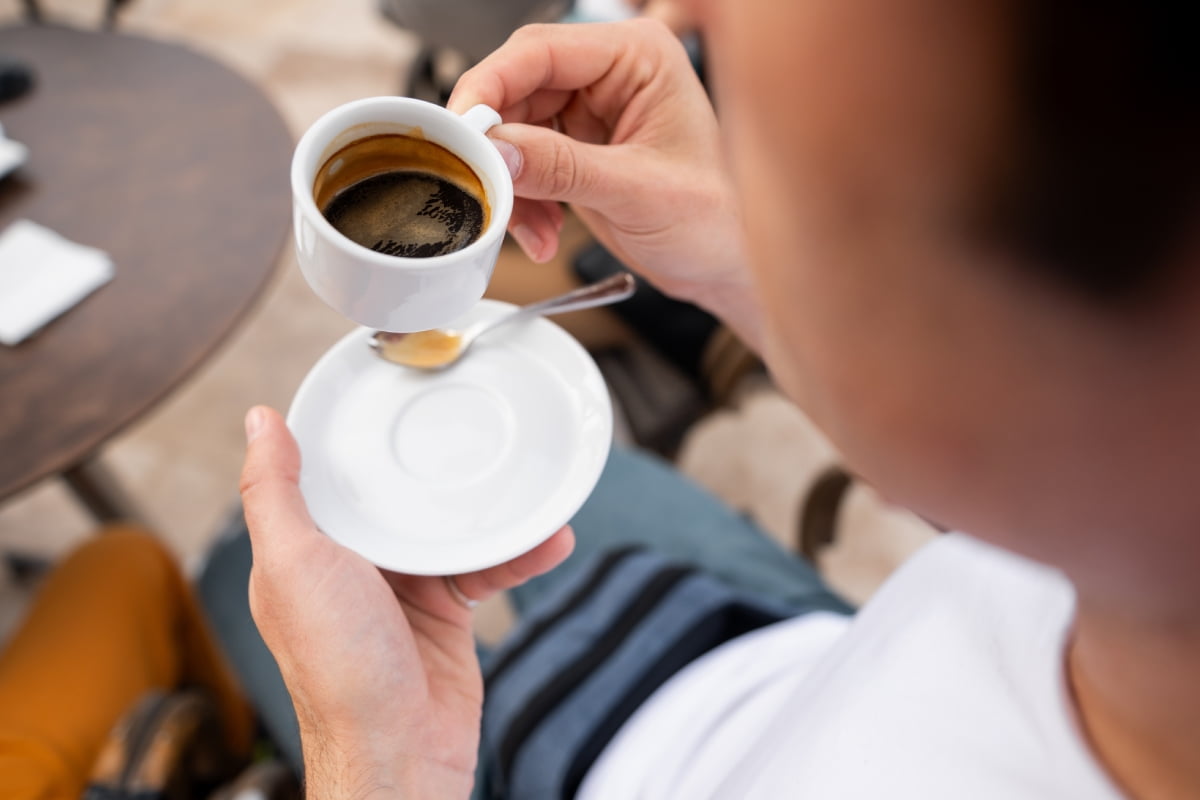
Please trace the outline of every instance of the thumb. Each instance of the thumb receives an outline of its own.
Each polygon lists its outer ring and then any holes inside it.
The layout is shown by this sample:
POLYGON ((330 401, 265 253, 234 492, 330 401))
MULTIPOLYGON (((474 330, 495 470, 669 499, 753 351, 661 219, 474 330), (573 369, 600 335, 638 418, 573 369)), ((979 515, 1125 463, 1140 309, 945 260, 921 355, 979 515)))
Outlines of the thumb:
POLYGON ((256 563, 272 564, 301 544, 307 537, 321 537, 309 515, 298 485, 300 469, 300 454, 298 446, 280 415, 272 409, 260 406, 250 410, 246 417, 246 428, 248 443, 240 484, 244 510, 256 563))
POLYGON ((512 174, 515 194, 524 198, 572 203, 601 210, 618 201, 623 193, 619 191, 638 176, 621 145, 597 145, 581 142, 545 127, 522 124, 503 124, 490 130, 488 135, 495 141, 512 174))

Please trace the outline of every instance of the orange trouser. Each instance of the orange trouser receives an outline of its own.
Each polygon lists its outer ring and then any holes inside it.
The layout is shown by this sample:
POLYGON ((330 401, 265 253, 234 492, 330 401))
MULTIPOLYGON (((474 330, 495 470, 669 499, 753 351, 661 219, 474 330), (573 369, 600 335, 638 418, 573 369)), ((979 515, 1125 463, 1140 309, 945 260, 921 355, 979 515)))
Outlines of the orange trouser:
POLYGON ((252 733, 252 715, 214 642, 189 587, 171 555, 151 534, 128 526, 114 526, 82 546, 48 576, 21 628, 0 653, 0 799, 79 798, 99 750, 115 723, 149 690, 170 690, 185 684, 207 688, 220 705, 228 743, 240 753, 248 749, 252 733))

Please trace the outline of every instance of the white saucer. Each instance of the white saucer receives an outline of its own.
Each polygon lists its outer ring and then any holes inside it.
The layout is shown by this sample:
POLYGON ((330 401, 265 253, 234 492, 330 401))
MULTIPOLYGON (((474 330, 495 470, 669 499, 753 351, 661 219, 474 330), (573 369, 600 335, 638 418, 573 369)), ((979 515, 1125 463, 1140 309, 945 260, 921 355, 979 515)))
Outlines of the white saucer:
MULTIPOLYGON (((465 359, 443 373, 422 373, 382 361, 366 345, 371 331, 363 327, 347 335, 324 355, 300 384, 287 418, 303 454, 300 487, 314 521, 328 535, 385 569, 412 574, 460 574, 500 564, 535 547, 569 521, 593 490, 611 446, 612 412, 606 386, 592 358, 571 336, 550 321, 538 318, 495 330, 477 341, 465 359)), ((485 300, 448 327, 458 328, 511 311, 509 304, 485 300)))

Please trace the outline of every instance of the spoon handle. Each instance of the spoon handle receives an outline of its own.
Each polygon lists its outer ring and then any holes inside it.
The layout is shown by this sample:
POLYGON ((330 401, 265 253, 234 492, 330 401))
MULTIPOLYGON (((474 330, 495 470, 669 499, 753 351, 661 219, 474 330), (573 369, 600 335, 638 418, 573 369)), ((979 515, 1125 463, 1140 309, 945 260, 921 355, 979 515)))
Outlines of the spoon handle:
POLYGON ((632 296, 636 289, 636 281, 630 272, 623 272, 548 300, 521 307, 511 314, 489 320, 468 331, 464 337, 472 339, 499 325, 534 316, 546 316, 591 308, 611 304, 625 300, 632 296))
POLYGON ((522 307, 521 312, 525 314, 544 316, 586 309, 610 304, 622 301, 632 296, 636 289, 636 281, 630 272, 622 272, 597 282, 550 299, 522 307))

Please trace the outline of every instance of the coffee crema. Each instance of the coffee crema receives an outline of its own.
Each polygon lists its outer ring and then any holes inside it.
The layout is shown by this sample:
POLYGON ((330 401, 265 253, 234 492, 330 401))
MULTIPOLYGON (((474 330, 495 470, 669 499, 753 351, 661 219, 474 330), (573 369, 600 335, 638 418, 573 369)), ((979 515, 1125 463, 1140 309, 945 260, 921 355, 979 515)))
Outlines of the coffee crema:
POLYGON ((416 136, 384 134, 358 139, 334 153, 318 171, 312 190, 317 207, 335 229, 358 244, 384 254, 413 258, 426 258, 454 252, 476 242, 490 221, 490 209, 482 183, 470 166, 446 148, 416 136))

